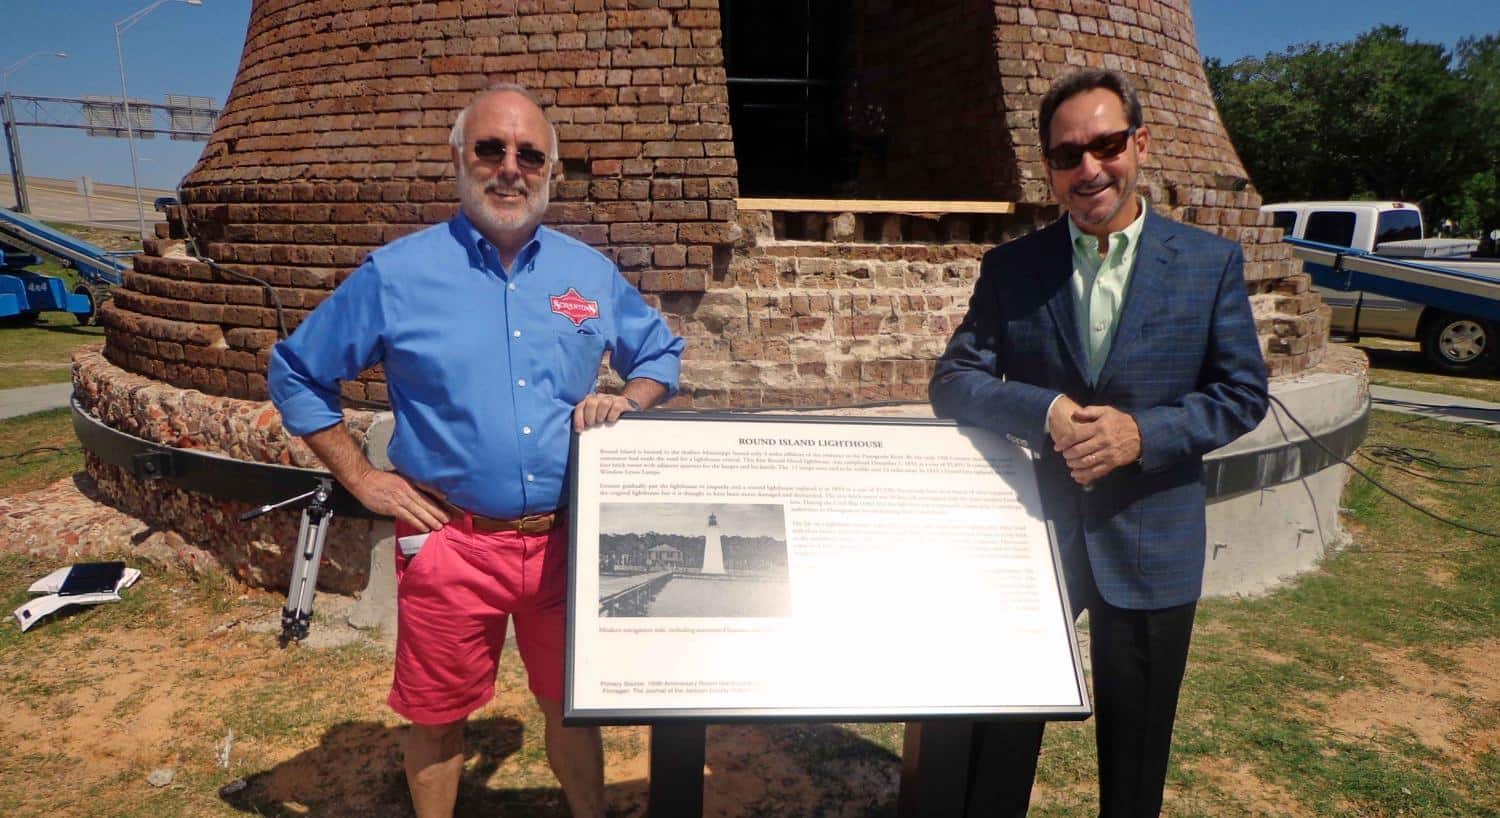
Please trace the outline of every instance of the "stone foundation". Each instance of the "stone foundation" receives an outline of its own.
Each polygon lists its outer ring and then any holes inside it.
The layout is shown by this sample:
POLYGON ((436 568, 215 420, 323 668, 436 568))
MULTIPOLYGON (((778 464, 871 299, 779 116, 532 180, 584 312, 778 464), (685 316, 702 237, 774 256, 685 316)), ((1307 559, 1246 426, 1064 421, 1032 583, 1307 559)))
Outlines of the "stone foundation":
MULTIPOLYGON (((303 443, 283 430, 278 412, 267 402, 230 399, 172 387, 114 366, 95 348, 86 348, 74 354, 74 397, 82 409, 120 431, 167 446, 217 453, 240 459, 320 469, 319 461, 303 443)), ((98 497, 158 530, 172 532, 202 555, 210 555, 222 570, 251 585, 269 588, 285 587, 292 566, 291 546, 296 542, 301 511, 272 512, 245 523, 237 517, 253 507, 250 503, 215 499, 158 481, 143 481, 88 454, 85 467, 98 497)), ((318 584, 329 590, 353 594, 366 586, 373 521, 336 516, 327 536, 318 584)), ((351 411, 345 416, 349 429, 362 441, 373 413, 351 411)))

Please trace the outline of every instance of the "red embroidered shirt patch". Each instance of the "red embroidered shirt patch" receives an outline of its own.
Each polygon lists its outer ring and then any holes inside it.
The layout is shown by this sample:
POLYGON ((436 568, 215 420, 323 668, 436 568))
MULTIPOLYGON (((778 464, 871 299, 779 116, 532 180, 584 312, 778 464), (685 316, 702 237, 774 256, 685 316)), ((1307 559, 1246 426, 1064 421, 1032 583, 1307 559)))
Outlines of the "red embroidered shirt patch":
POLYGON ((597 301, 584 298, 576 289, 570 287, 568 291, 561 295, 550 296, 551 311, 567 318, 573 322, 578 327, 586 320, 599 317, 599 307, 597 301))

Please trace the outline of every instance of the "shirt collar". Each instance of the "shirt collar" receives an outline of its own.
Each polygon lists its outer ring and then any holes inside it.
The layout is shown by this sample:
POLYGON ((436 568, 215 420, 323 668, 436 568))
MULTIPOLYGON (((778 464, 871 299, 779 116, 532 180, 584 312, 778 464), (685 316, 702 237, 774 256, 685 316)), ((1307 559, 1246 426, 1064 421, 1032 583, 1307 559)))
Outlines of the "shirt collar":
MULTIPOLYGON (((498 255, 492 243, 482 235, 464 213, 460 210, 453 220, 456 235, 469 252, 470 256, 478 262, 479 266, 487 268, 493 264, 498 269, 498 255)), ((550 231, 544 226, 538 226, 530 241, 525 244, 517 255, 509 273, 522 269, 534 261, 536 256, 541 252, 544 242, 550 231)))
MULTIPOLYGON (((1122 230, 1110 234, 1110 255, 1120 258, 1135 247, 1143 228, 1148 206, 1144 198, 1138 198, 1140 209, 1137 218, 1122 230)), ((1098 241, 1096 237, 1080 230, 1070 215, 1065 215, 1074 252, 1093 254, 1091 258, 1098 259, 1098 241)))

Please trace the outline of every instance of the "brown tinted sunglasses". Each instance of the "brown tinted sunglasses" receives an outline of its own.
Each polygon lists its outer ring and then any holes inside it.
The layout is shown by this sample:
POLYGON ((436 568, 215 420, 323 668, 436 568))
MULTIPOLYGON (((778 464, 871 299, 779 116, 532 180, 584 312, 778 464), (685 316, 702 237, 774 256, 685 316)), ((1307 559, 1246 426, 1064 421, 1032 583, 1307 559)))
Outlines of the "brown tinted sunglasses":
MULTIPOLYGON (((489 162, 503 162, 505 156, 513 149, 500 139, 490 138, 477 140, 474 144, 474 153, 480 159, 489 162)), ((523 170, 537 171, 546 166, 547 156, 543 151, 528 147, 516 147, 514 151, 517 165, 523 170)))
POLYGON ((1054 170, 1071 170, 1081 165, 1085 151, 1099 161, 1110 159, 1119 155, 1128 147, 1131 136, 1138 130, 1133 126, 1127 129, 1097 137, 1086 144, 1066 143, 1055 146, 1044 152, 1046 164, 1054 170))

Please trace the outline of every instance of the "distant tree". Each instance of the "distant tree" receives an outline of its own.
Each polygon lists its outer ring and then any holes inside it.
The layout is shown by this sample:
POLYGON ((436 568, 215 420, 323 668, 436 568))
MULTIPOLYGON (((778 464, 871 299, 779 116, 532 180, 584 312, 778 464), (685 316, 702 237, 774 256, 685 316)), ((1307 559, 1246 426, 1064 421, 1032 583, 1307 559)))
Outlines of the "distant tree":
POLYGON ((1500 34, 1491 34, 1481 38, 1467 38, 1459 42, 1457 49, 1458 74, 1465 86, 1473 122, 1471 133, 1479 155, 1474 174, 1463 180, 1456 191, 1445 197, 1444 204, 1449 217, 1454 219, 1462 232, 1472 235, 1500 228, 1500 34))
POLYGON ((1408 41, 1405 28, 1381 25, 1347 43, 1302 45, 1259 58, 1246 57, 1228 64, 1211 58, 1204 65, 1222 120, 1252 179, 1266 202, 1306 199, 1394 198, 1421 203, 1431 220, 1452 216, 1472 231, 1484 217, 1483 198, 1495 189, 1495 166, 1500 144, 1500 46, 1495 35, 1462 41, 1452 54, 1441 45, 1408 41), (1473 219, 1460 213, 1475 210, 1473 219))

